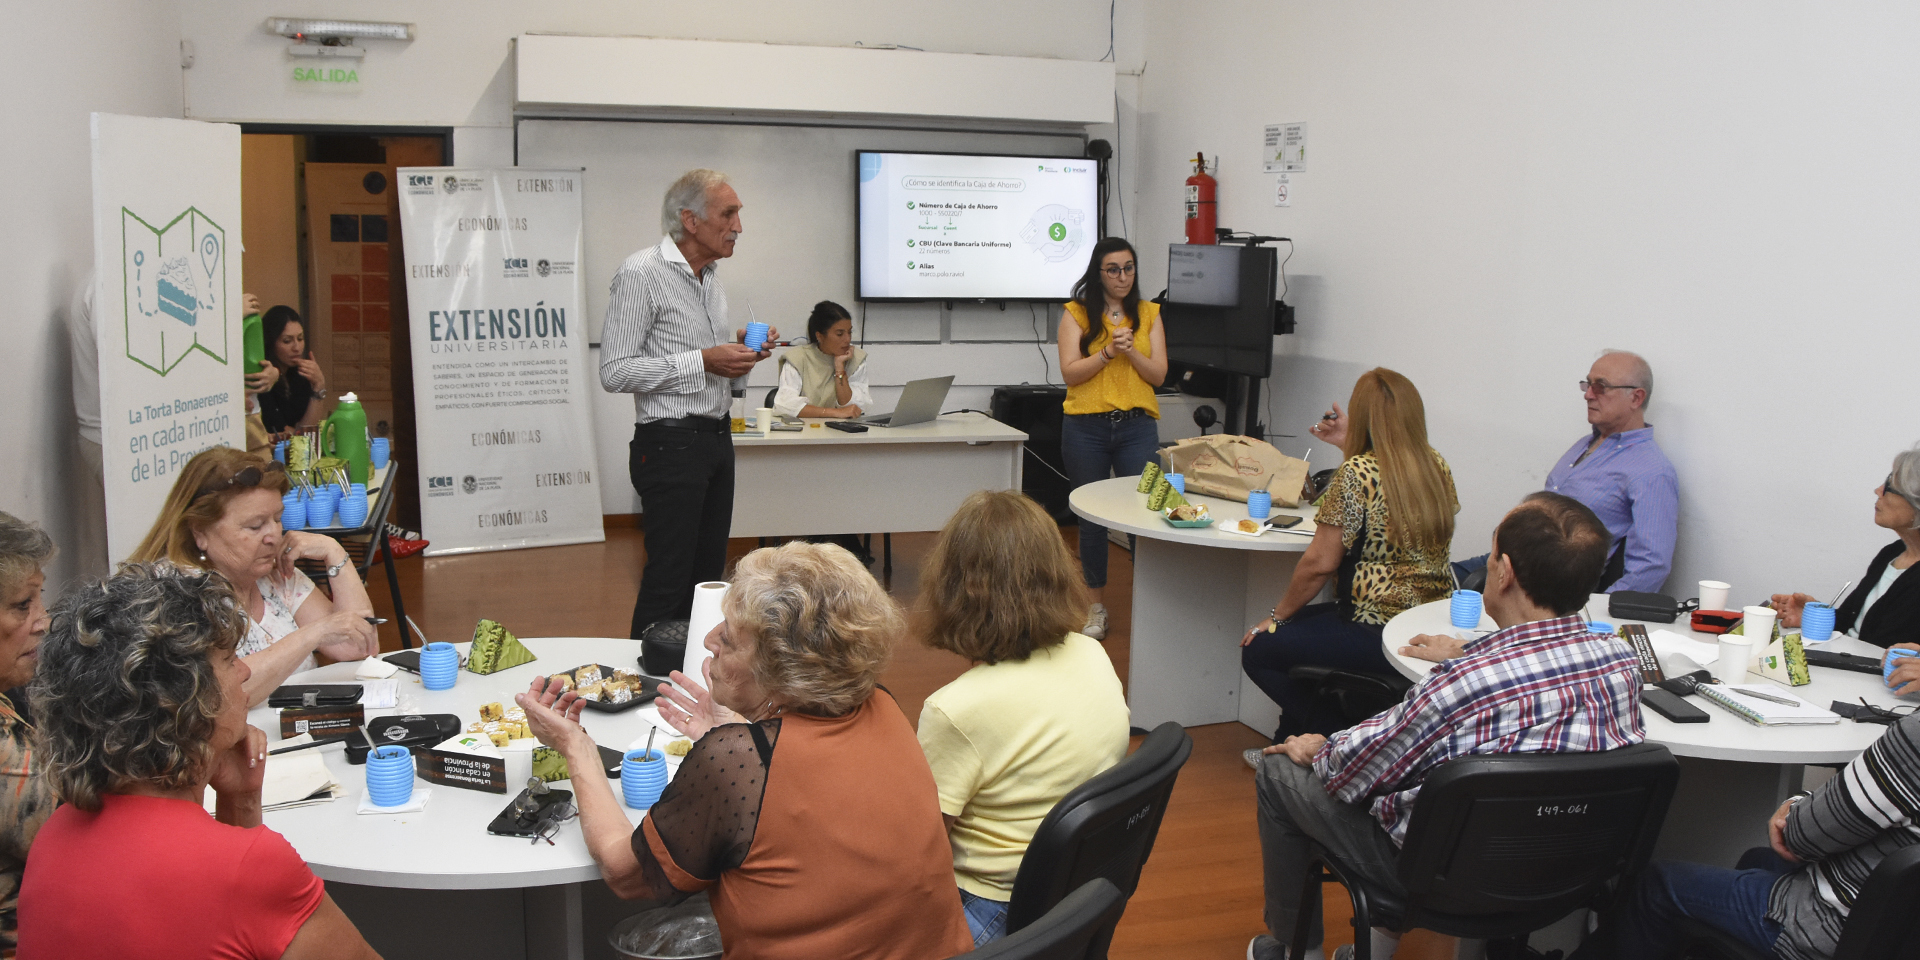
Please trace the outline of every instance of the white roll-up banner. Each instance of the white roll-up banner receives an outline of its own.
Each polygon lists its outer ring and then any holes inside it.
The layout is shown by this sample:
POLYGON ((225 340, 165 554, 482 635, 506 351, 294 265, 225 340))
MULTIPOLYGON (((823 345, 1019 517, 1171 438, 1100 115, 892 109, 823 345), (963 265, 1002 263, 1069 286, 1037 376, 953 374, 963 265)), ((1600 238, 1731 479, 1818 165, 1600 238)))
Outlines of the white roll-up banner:
POLYGON ((152 526, 180 471, 195 453, 212 446, 244 446, 246 405, 242 370, 240 244, 240 128, 236 125, 96 113, 92 115, 92 162, 95 276, 91 315, 98 346, 103 469, 110 558, 125 559, 152 526))
POLYGON ((590 368, 582 306, 582 170, 402 168, 399 176, 417 427, 423 534, 432 541, 429 556, 604 540, 588 390, 598 388, 590 368))

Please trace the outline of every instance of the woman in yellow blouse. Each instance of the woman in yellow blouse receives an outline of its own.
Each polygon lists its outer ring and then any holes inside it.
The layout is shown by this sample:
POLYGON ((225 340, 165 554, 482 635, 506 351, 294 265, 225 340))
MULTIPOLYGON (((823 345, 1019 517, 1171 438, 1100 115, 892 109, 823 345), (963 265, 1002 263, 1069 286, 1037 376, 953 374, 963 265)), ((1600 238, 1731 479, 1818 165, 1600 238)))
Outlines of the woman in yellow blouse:
MULTIPOLYGON (((1136 254, 1126 239, 1110 236, 1094 246, 1086 273, 1076 282, 1058 328, 1059 362, 1067 388, 1062 429, 1062 457, 1074 488, 1113 476, 1139 474, 1157 448, 1159 412, 1153 389, 1165 379, 1167 368, 1165 341, 1157 304, 1140 300, 1136 280, 1136 254)), ((1103 602, 1107 571, 1107 529, 1082 519, 1079 526, 1081 568, 1093 604, 1081 634, 1100 640, 1106 635, 1108 616, 1103 602)))

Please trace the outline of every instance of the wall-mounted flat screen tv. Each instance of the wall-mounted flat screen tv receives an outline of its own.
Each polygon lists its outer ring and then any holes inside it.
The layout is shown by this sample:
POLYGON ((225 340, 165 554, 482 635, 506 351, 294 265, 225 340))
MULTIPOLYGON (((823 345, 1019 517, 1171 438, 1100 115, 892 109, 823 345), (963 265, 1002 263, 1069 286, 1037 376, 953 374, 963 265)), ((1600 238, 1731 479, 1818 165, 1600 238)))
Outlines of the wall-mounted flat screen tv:
POLYGON ((857 151, 856 230, 857 297, 861 300, 1011 300, 1064 301, 1085 269, 1092 246, 1101 236, 1097 161, 1087 158, 857 151))

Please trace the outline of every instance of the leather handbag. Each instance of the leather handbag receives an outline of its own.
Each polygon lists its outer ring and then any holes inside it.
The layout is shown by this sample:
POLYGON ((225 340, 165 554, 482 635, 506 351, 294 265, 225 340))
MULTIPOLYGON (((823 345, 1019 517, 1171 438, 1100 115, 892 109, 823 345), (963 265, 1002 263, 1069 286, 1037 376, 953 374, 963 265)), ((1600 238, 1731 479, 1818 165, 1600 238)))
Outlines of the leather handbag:
POLYGON ((1681 613, 1694 609, 1699 604, 1694 600, 1682 602, 1663 594, 1634 591, 1618 591, 1610 594, 1608 610, 1610 615, 1617 619, 1664 623, 1674 623, 1681 613))

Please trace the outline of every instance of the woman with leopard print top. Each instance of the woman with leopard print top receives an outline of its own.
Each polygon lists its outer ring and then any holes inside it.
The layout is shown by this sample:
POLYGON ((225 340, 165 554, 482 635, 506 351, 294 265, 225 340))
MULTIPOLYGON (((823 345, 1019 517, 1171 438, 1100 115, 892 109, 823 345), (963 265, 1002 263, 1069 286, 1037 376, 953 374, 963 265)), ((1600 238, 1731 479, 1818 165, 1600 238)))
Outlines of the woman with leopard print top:
POLYGON ((1366 673, 1393 674, 1382 650, 1382 627, 1402 610, 1446 596, 1453 586, 1449 565, 1450 545, 1459 504, 1446 460, 1429 446, 1422 399, 1412 382, 1397 372, 1378 367, 1362 375, 1353 389, 1347 415, 1337 405, 1315 435, 1339 444, 1347 457, 1318 502, 1317 531, 1268 619, 1252 627, 1242 639, 1244 671, 1283 711, 1274 742, 1303 733, 1330 734, 1349 724, 1346 718, 1314 715, 1313 689, 1294 684, 1287 675, 1294 666, 1319 665, 1366 673), (1335 578, 1336 603, 1309 604, 1330 578, 1335 578))

